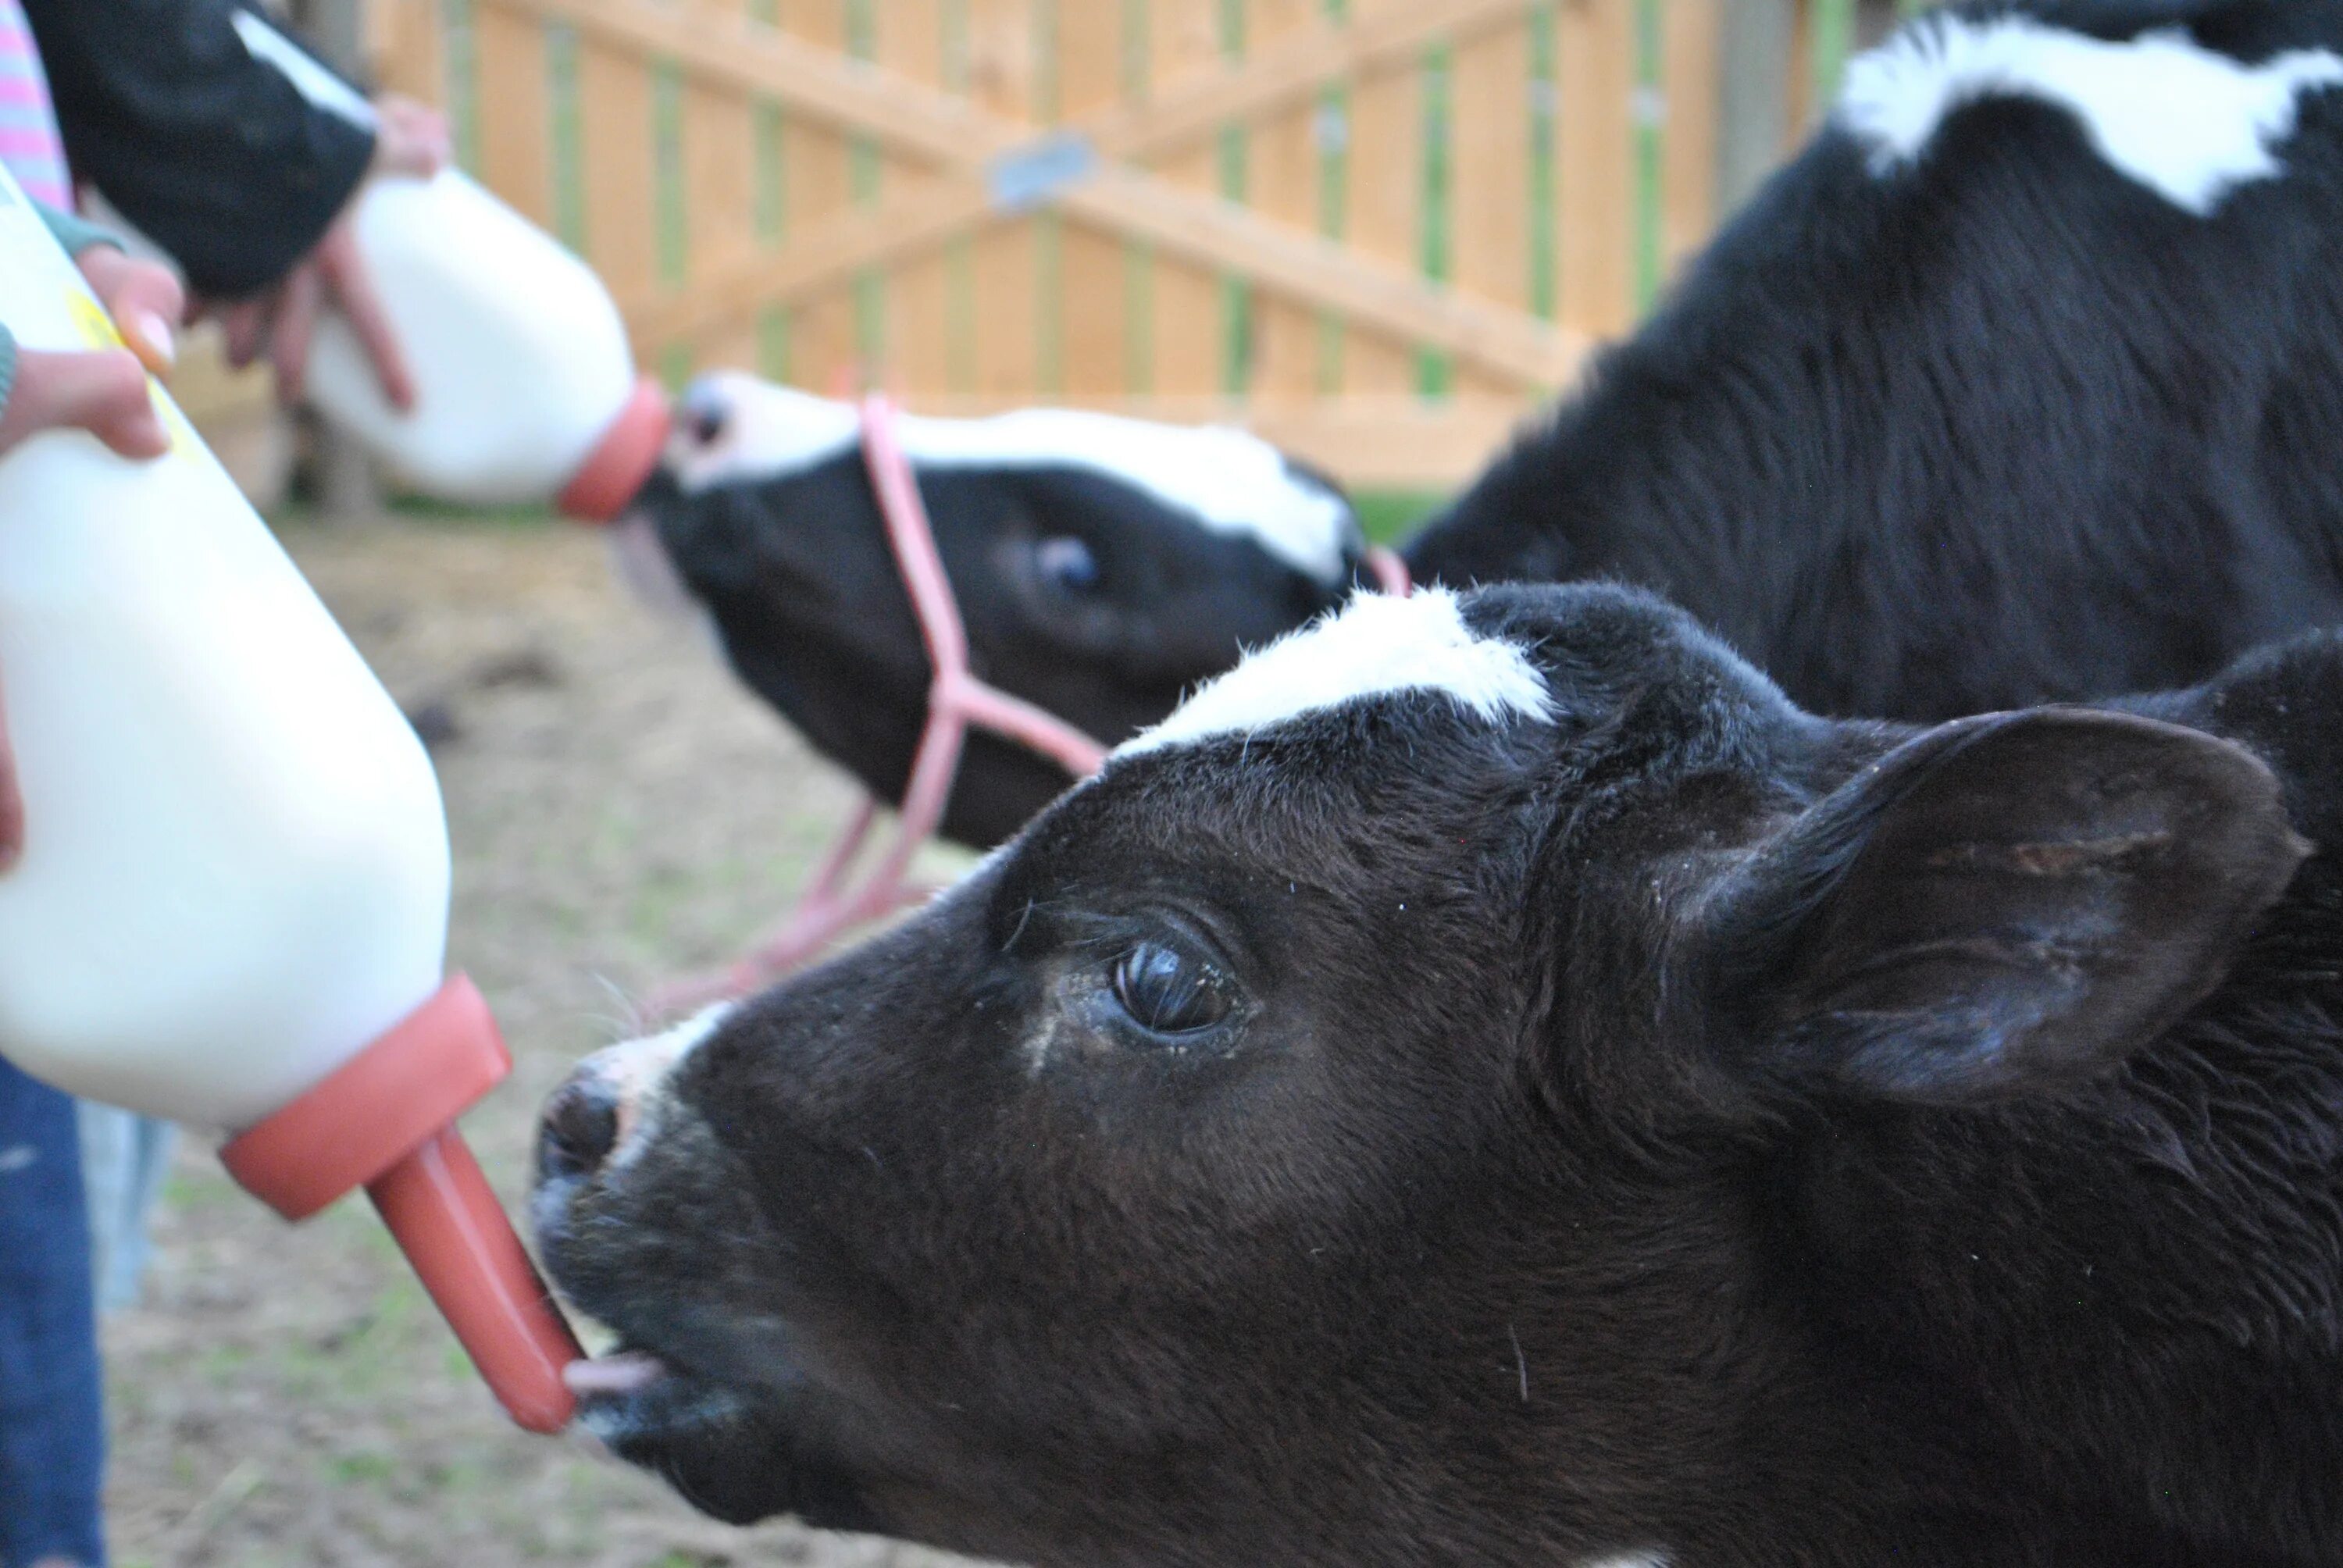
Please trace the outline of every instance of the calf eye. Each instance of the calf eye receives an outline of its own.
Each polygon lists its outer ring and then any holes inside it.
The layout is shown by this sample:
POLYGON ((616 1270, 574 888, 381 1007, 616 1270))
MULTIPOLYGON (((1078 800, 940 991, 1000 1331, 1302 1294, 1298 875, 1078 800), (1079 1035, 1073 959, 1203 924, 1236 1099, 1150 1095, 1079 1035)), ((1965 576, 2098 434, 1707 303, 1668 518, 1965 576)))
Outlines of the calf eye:
POLYGON ((1114 995, 1132 1020, 1152 1032, 1172 1035, 1193 1033, 1212 1027, 1225 1019, 1232 1005, 1229 980, 1216 967, 1164 943, 1142 941, 1127 951, 1116 963, 1112 977, 1114 995))
POLYGON ((1057 536, 1041 540, 1036 548, 1036 568, 1042 580, 1052 588, 1066 593, 1083 594, 1096 587, 1101 574, 1093 553, 1085 540, 1071 536, 1057 536))
POLYGON ((729 407, 722 393, 710 384, 699 383, 688 389, 682 400, 681 421, 695 444, 703 448, 713 445, 724 436, 729 419, 729 407))

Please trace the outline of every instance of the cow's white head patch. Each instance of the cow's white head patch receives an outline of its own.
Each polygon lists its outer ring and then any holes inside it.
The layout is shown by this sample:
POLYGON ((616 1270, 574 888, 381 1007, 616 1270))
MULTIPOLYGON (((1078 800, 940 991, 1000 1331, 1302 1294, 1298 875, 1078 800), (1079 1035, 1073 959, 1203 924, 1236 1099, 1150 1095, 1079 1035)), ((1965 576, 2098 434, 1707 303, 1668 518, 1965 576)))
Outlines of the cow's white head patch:
POLYGON ((2190 213, 2207 216, 2237 186, 2278 176, 2283 170, 2276 151, 2293 133, 2300 94, 2343 83, 2343 58, 2328 50, 2288 51, 2255 66, 2202 46, 2177 29, 2157 30, 2125 41, 2105 41, 2018 15, 1980 19, 1942 14, 1921 19, 1849 65, 1835 117, 1867 146, 1874 173, 1884 176, 1919 159, 1944 118, 1964 104, 1992 96, 2028 96, 2070 111, 2098 155, 2121 174, 2190 213))
MULTIPOLYGON (((1031 407, 981 418, 900 417, 897 433, 907 456, 918 470, 1067 468, 1091 472, 1131 487, 1175 513, 1216 532, 1251 538, 1272 555, 1323 583, 1341 582, 1359 543, 1357 525, 1345 500, 1333 489, 1291 467, 1278 448, 1241 428, 1170 425, 1083 410, 1031 407)), ((706 377, 705 384, 727 410, 727 426, 719 437, 702 446, 680 433, 668 459, 680 487, 689 495, 719 484, 784 478, 846 455, 860 438, 856 407, 732 372, 706 377)))
POLYGON ((1286 721, 1355 701, 1411 691, 1439 692, 1485 723, 1549 719, 1552 703, 1545 682, 1519 646, 1477 634, 1464 622, 1453 592, 1434 587, 1402 598, 1362 590, 1339 612, 1252 652, 1234 668, 1203 685, 1165 720, 1122 744, 1119 757, 1226 736, 1250 736, 1286 721))

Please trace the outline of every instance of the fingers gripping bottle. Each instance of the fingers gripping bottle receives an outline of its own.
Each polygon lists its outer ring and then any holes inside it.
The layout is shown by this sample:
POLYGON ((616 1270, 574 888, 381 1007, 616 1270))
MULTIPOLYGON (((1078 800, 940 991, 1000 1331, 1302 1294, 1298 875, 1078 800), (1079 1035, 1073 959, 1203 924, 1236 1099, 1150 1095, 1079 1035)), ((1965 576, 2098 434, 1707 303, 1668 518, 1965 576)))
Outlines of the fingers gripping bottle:
POLYGON ((448 168, 427 180, 387 176, 371 181, 355 206, 354 238, 415 382, 415 406, 403 412, 393 407, 351 321, 337 313, 321 319, 306 370, 310 397, 333 421, 352 432, 399 478, 425 494, 468 505, 499 505, 555 499, 567 513, 601 522, 618 516, 658 462, 669 426, 666 399, 655 382, 637 377, 619 311, 586 264, 459 172, 448 168))
MULTIPOLYGON (((354 205, 354 240, 415 384, 415 406, 404 412, 391 405, 355 324, 338 313, 322 318, 305 368, 310 397, 328 417, 355 435, 398 477, 423 493, 466 505, 500 505, 557 499, 563 510, 589 521, 617 517, 655 466, 668 429, 668 406, 656 383, 636 377, 622 318, 606 289, 586 264, 462 174, 448 168, 427 179, 391 176, 369 180, 354 205)), ((236 11, 232 23, 249 53, 275 65, 296 89, 320 107, 369 128, 379 123, 373 105, 250 10, 236 11)))
MULTIPOLYGON (((524 1427, 558 1430, 572 1410, 559 1371, 578 1351, 452 1122, 510 1070, 492 1017, 468 980, 442 973, 451 864, 442 807, 430 762, 397 709, 167 396, 155 388, 174 450, 150 464, 123 461, 82 432, 45 433, 0 459, 0 683, 25 800, 27 834, 21 862, 0 880, 0 1052, 33 1075, 82 1096, 236 1134, 222 1153, 241 1183, 296 1220, 364 1185, 501 1402, 524 1427)), ((107 319, 14 182, 0 171, 0 317, 28 348, 70 350, 111 343, 107 319)))

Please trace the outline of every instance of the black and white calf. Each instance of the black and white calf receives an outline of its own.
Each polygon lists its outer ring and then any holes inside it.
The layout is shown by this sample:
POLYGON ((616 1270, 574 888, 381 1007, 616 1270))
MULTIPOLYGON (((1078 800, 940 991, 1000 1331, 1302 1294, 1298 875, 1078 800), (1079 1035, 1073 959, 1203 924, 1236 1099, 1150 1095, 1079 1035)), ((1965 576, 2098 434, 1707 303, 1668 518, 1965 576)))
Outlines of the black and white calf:
MULTIPOLYGON (((916 472, 980 676, 1106 739, 1118 739, 1166 713, 1185 689, 1228 666, 1240 643, 1261 643, 1336 604, 1353 581, 1362 540, 1348 504, 1333 487, 1242 430, 1173 427, 1077 411, 1033 409, 980 420, 901 417, 898 434, 916 472)), ((930 665, 863 463, 855 407, 733 375, 703 378, 687 397, 669 458, 622 528, 656 528, 658 545, 714 620, 736 670, 820 748, 890 799, 899 799, 925 715, 930 665)), ((960 840, 987 845, 1007 836, 1068 781, 1059 766, 986 732, 972 734, 942 827, 960 840)))
POLYGON ((1566 1568, 2233 1567, 2343 1562, 2343 639, 2328 634, 2246 663, 2203 688, 2105 710, 2048 707, 1921 728, 1812 718, 1681 613, 1631 589, 1548 585, 1364 601, 1211 684, 906 926, 756 1000, 588 1062, 548 1108, 535 1215, 554 1278, 632 1347, 581 1372, 588 1427, 726 1518, 778 1512, 1051 1565, 1554 1563, 1566 1568))
MULTIPOLYGON (((1418 580, 1625 579, 1688 607, 1810 709, 1914 719, 2197 680, 2264 638, 2343 618, 2343 7, 2330 0, 2098 0, 1963 8, 1918 21, 1849 67, 1844 95, 1817 136, 1716 240, 1648 326, 1598 361, 1588 386, 1522 438, 1408 552, 1418 580)), ((1128 434, 1049 417, 966 430, 926 476, 982 674, 1112 742, 1169 712, 1182 687, 1328 606, 1354 576, 1354 538, 1305 477, 1209 440, 1121 485, 1128 434), (1014 431, 1015 458, 984 457, 992 431, 1014 431)), ((881 793, 899 792, 917 724, 918 638, 880 546, 867 485, 843 452, 845 409, 733 377, 709 384, 646 512, 751 684, 881 793)), ((983 756, 957 795, 950 831, 983 843, 1011 830, 1062 784, 1053 769, 1004 754, 983 756)))

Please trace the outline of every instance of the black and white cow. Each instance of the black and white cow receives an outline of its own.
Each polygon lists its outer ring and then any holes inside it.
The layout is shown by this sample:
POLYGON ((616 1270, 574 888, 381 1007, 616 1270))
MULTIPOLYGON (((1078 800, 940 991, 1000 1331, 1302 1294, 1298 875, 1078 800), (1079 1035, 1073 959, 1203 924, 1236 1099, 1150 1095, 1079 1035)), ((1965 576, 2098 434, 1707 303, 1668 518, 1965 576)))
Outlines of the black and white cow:
MULTIPOLYGON (((978 420, 903 417, 898 424, 963 615, 978 674, 1102 738, 1118 739, 1166 713, 1184 691, 1231 663, 1240 644, 1262 643, 1335 605, 1353 581, 1362 541, 1348 503, 1332 485, 1240 429, 1179 427, 1081 411, 1033 409, 978 420)), ((731 374, 702 378, 686 397, 668 460, 622 527, 639 548, 649 518, 662 553, 714 621, 736 671, 822 749, 890 799, 899 799, 925 717, 930 663, 863 464, 854 407, 731 374)), ((1008 836, 1068 781, 1061 767, 981 730, 971 734, 942 829, 965 843, 990 844, 1008 836)))
POLYGON ((1924 727, 1814 718, 1680 612, 1634 590, 1580 584, 1365 599, 1210 684, 903 928, 735 1010, 590 1060, 548 1107, 534 1214, 553 1277, 631 1347, 579 1372, 588 1427, 723 1517, 783 1512, 1043 1564, 1538 1564, 1613 1568, 2236 1568, 2343 1563, 2343 644, 2331 633, 2248 661, 2202 688, 2105 709, 2046 707, 1924 727))
MULTIPOLYGON (((1598 360, 1588 386, 1517 442, 1408 551, 1420 580, 1620 579, 1652 588, 1686 607, 1816 711, 1919 719, 2193 681, 2268 636, 2343 619, 2343 7, 2332 0, 2048 0, 1928 16, 1853 64, 1828 123, 1717 239, 1644 328, 1598 360)), ((1211 437, 1177 457, 1119 428, 1045 417, 1028 424, 922 428, 953 453, 926 475, 982 673, 1112 742, 1169 711, 1181 688, 1332 604, 1355 576, 1354 537, 1307 479, 1211 437)), ((750 683, 876 789, 899 792, 917 728, 923 662, 837 406, 734 377, 707 383, 645 511, 750 683)), ((986 751, 957 794, 950 831, 982 844, 1011 831, 1062 784, 1052 768, 986 751)))

